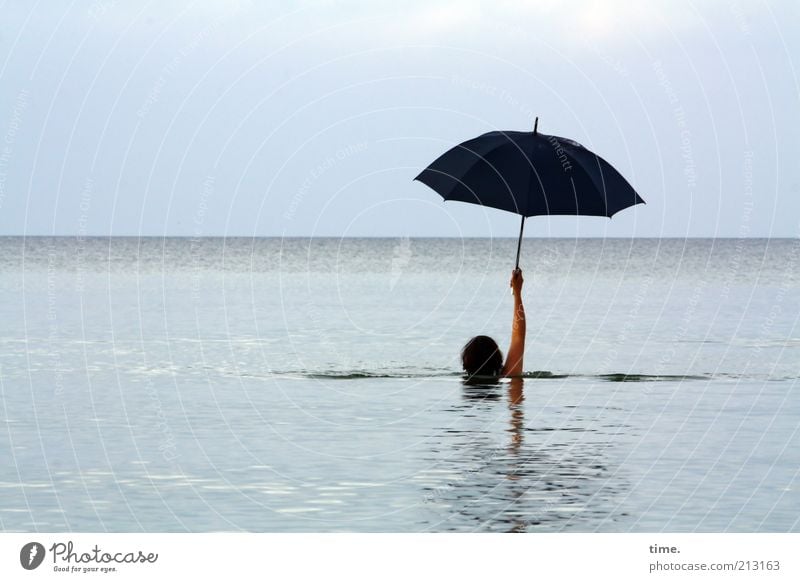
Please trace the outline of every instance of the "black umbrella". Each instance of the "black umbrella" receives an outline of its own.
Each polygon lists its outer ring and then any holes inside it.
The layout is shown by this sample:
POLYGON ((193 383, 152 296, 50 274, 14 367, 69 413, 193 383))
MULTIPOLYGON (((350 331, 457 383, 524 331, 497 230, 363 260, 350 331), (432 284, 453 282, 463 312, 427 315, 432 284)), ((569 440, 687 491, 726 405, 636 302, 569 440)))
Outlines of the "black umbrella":
POLYGON ((644 201, 624 178, 606 161, 574 141, 566 138, 538 133, 538 117, 533 132, 497 131, 487 133, 462 143, 443 154, 415 178, 435 190, 446 200, 454 200, 478 204, 522 215, 516 261, 518 269, 520 250, 525 218, 537 215, 585 215, 610 217, 620 210, 644 201))

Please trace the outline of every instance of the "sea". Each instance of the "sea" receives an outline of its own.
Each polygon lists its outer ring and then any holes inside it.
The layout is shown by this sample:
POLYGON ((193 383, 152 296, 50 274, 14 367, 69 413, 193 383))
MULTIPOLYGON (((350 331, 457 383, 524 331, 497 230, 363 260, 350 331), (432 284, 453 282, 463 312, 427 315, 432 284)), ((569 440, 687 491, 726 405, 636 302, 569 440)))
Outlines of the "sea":
POLYGON ((513 312, 509 284, 517 240, 503 239, 0 237, 0 530, 36 532, 800 532, 800 239, 525 239, 522 250, 527 336, 523 380, 464 382, 458 353, 472 335, 489 334, 507 349, 513 312))

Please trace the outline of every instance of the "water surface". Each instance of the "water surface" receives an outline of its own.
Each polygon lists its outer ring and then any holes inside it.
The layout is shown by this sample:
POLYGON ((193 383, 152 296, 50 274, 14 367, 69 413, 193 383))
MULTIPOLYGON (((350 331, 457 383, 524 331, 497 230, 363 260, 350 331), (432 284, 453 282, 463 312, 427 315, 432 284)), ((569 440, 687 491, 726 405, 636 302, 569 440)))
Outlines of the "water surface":
POLYGON ((458 350, 470 336, 484 332, 507 346, 511 316, 508 278, 516 241, 441 239, 92 239, 0 238, 0 529, 13 531, 800 531, 800 331, 798 327, 800 242, 793 240, 526 240, 523 258, 528 329, 525 379, 467 387, 458 372, 458 350))

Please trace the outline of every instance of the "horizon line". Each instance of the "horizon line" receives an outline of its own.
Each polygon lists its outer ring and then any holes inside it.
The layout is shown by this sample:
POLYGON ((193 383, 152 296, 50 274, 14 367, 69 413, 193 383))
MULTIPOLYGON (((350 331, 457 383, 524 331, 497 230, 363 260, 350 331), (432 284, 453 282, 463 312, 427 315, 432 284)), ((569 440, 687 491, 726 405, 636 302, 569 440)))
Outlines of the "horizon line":
MULTIPOLYGON (((518 236, 441 236, 419 235, 410 236, 404 235, 374 235, 352 236, 324 235, 199 235, 171 234, 159 235, 149 234, 145 235, 133 234, 91 234, 0 234, 0 238, 67 238, 90 239, 186 239, 190 240, 207 239, 329 239, 343 240, 348 239, 354 240, 373 239, 399 239, 462 240, 518 240, 518 236)), ((627 237, 621 236, 554 236, 523 236, 528 240, 575 240, 579 239, 596 240, 685 240, 693 239, 702 240, 796 240, 800 235, 792 236, 634 236, 627 237)))

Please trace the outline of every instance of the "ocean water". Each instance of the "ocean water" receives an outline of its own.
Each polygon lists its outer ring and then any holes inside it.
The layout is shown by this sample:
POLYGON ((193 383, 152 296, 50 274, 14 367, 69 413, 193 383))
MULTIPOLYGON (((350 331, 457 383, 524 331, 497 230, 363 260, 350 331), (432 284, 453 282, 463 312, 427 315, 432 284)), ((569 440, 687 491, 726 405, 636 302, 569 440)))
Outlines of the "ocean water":
POLYGON ((675 240, 527 239, 523 251, 528 332, 524 380, 468 386, 459 373, 458 351, 470 336, 485 332, 507 347, 512 309, 508 283, 517 241, 478 239, 276 239, 1 238, 0 245, 0 529, 6 531, 500 531, 714 531, 800 531, 800 280, 800 240, 675 240))

